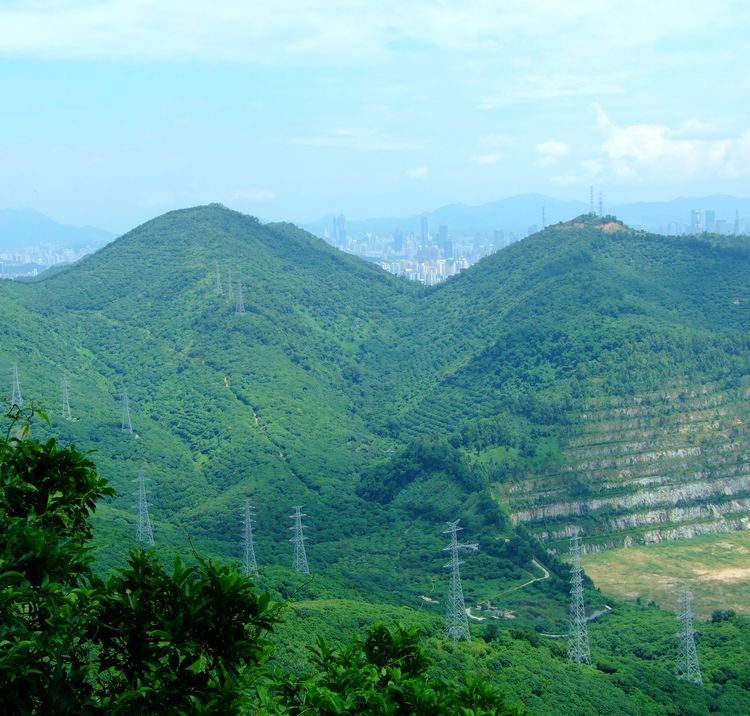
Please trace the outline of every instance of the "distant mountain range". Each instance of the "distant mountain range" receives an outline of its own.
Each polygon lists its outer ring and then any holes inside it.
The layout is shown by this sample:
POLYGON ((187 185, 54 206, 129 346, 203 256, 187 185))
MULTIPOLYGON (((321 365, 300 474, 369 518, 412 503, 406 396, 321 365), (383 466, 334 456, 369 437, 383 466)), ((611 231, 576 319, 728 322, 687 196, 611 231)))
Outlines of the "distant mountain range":
POLYGON ((0 251, 8 251, 42 245, 63 247, 78 250, 94 250, 103 246, 116 237, 112 234, 102 229, 89 226, 77 227, 59 223, 32 209, 0 209, 0 251))
MULTIPOLYGON (((396 231, 420 233, 422 217, 427 217, 429 231, 435 235, 444 224, 452 237, 478 235, 492 239, 495 231, 503 231, 505 241, 521 238, 547 225, 569 220, 590 210, 590 204, 579 201, 563 201, 539 194, 528 193, 476 206, 453 204, 420 214, 402 217, 373 218, 346 222, 347 234, 355 237, 369 233, 388 234, 396 231)), ((681 197, 667 202, 643 202, 602 207, 604 213, 614 215, 632 227, 662 233, 678 234, 692 231, 691 210, 701 211, 702 228, 733 230, 736 215, 739 211, 741 233, 747 233, 750 222, 750 198, 742 198, 725 195, 713 195, 704 197, 681 197), (706 222, 706 211, 713 212, 713 226, 706 222)), ((331 236, 334 218, 331 214, 303 227, 321 237, 331 236)))
MULTIPOLYGON (((590 205, 580 201, 564 201, 536 193, 527 193, 480 205, 450 204, 428 212, 400 217, 375 217, 362 220, 346 220, 346 234, 355 237, 369 234, 390 234, 397 232, 420 234, 422 217, 427 217, 428 231, 436 235, 441 226, 446 226, 450 237, 476 237, 493 240, 497 231, 502 232, 501 243, 508 243, 548 226, 571 219, 590 210, 590 205)), ((701 211, 701 228, 720 232, 733 232, 737 213, 741 233, 750 234, 750 199, 725 195, 712 195, 704 197, 681 197, 667 202, 640 202, 603 207, 604 213, 613 215, 632 227, 659 233, 676 234, 692 232, 691 210, 701 211), (707 212, 713 212, 713 220, 707 221, 707 212)), ((36 246, 53 246, 71 249, 79 253, 87 253, 102 247, 114 239, 115 235, 105 230, 90 226, 78 227, 59 223, 32 209, 0 209, 0 252, 36 246)), ((331 238, 333 231, 334 215, 328 215, 301 227, 321 238, 331 238)))

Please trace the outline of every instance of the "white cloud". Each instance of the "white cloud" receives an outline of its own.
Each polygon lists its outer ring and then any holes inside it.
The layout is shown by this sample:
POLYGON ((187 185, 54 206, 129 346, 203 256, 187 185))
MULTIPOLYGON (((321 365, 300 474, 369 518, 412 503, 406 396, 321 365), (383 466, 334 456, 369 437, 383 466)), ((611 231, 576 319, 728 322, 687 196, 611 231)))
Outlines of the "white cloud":
POLYGON ((470 159, 472 162, 480 164, 489 165, 495 164, 501 160, 503 156, 500 152, 493 152, 491 153, 476 155, 471 156, 470 159))
POLYGON ((683 176, 693 176, 705 173, 731 174, 742 169, 747 173, 749 156, 743 146, 743 137, 714 139, 686 138, 683 133, 662 125, 641 123, 624 126, 618 126, 610 120, 601 108, 597 107, 600 126, 607 135, 601 147, 616 176, 623 178, 634 177, 645 171, 651 173, 679 172, 683 176))
POLYGON ((583 183, 590 183, 600 179, 605 167, 605 162, 600 158, 595 158, 578 161, 578 170, 552 176, 552 182, 559 185, 566 186, 583 183))
MULTIPOLYGON (((748 6, 743 0, 715 0, 711 3, 693 3, 686 13, 683 0, 632 0, 615 4, 584 0, 572 3, 555 0, 510 0, 500 5, 494 0, 466 0, 461 3, 438 3, 428 0, 370 2, 366 0, 276 0, 272 4, 242 0, 159 0, 17 0, 0 8, 0 51, 11 54, 31 54, 56 57, 189 58, 292 63, 319 59, 349 64, 372 60, 397 52, 418 53, 441 49, 477 55, 511 58, 518 66, 526 52, 546 60, 551 71, 560 75, 526 78, 526 93, 531 97, 581 93, 577 73, 568 68, 577 64, 569 50, 572 42, 576 42, 576 54, 585 65, 599 67, 601 87, 609 73, 598 62, 604 55, 621 60, 623 53, 654 49, 658 42, 691 33, 714 37, 741 26, 748 20, 748 6)), ((590 80, 585 93, 592 91, 590 80)))
POLYGON ((321 134, 297 137, 291 139, 291 144, 324 147, 335 147, 363 151, 400 151, 414 148, 413 144, 381 135, 378 130, 370 128, 335 128, 321 134))
POLYGON ((406 177, 412 179, 416 179, 424 177, 428 174, 428 169, 425 165, 420 167, 414 168, 406 171, 405 173, 406 177))
POLYGON ((264 189, 242 189, 230 193, 228 199, 236 201, 261 202, 271 201, 277 197, 274 192, 264 189))
POLYGON ((566 156, 570 153, 570 148, 568 144, 562 141, 552 139, 536 145, 536 152, 538 156, 537 165, 541 167, 548 167, 557 164, 560 159, 566 156))
POLYGON ((578 97, 589 96, 596 97, 624 93, 627 76, 622 73, 599 76, 587 74, 568 74, 552 73, 547 75, 534 74, 521 76, 499 94, 488 95, 480 101, 478 107, 484 110, 495 110, 521 102, 552 100, 569 97, 578 97))
POLYGON ((517 138, 513 135, 505 133, 494 133, 485 135, 479 138, 479 143, 482 147, 493 148, 501 148, 510 146, 516 144, 517 138))

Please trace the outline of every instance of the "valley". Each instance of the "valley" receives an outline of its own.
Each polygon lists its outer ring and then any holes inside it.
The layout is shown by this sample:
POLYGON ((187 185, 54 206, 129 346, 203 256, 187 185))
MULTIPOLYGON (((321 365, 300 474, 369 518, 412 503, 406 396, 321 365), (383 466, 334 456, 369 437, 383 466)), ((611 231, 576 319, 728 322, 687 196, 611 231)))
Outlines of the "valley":
MULTIPOLYGON (((176 556, 239 564, 242 505, 249 497, 258 512, 255 530, 260 586, 288 607, 275 660, 290 671, 302 669, 316 634, 340 639, 381 618, 421 625, 439 674, 470 668, 495 679, 516 701, 538 713, 602 713, 603 703, 624 703, 622 713, 670 713, 675 624, 669 601, 653 592, 662 609, 637 607, 634 593, 606 585, 611 564, 650 542, 665 550, 743 537, 750 513, 746 457, 750 440, 746 417, 750 403, 750 246, 719 247, 707 239, 658 236, 632 230, 612 218, 586 215, 519 241, 433 289, 417 286, 340 252, 290 224, 265 224, 216 204, 172 212, 144 224, 78 264, 28 282, 0 282, 0 302, 4 318, 0 365, 17 365, 25 404, 42 406, 51 420, 33 420, 31 436, 73 443, 88 451, 116 491, 94 514, 94 558, 101 573, 120 567, 133 544, 136 524, 135 477, 143 469, 158 555, 167 564, 176 556), (565 643, 541 635, 567 632, 569 599, 567 537, 581 527, 593 581, 585 583, 587 613, 603 612, 591 628, 595 668, 579 684, 577 667, 566 662, 565 643), (508 617, 472 621, 472 643, 445 646, 441 636, 446 584, 445 523, 460 518, 465 541, 480 545, 462 564, 466 605, 475 617, 486 602, 508 617), (304 505, 310 580, 291 569, 290 520, 292 505, 304 505), (68 376, 72 420, 63 419, 60 408, 62 376, 68 376), (124 389, 128 392, 133 433, 121 429, 124 389), (645 673, 657 677, 649 694, 638 690, 645 673), (650 633, 659 634, 644 656, 634 655, 650 633)), ((734 657, 748 626, 740 617, 705 629, 730 635, 708 660, 709 679, 734 657)), ((701 703, 719 705, 730 683, 733 703, 748 703, 744 666, 732 676, 718 676, 701 703)), ((739 583, 727 600, 741 602, 743 585, 739 583)))

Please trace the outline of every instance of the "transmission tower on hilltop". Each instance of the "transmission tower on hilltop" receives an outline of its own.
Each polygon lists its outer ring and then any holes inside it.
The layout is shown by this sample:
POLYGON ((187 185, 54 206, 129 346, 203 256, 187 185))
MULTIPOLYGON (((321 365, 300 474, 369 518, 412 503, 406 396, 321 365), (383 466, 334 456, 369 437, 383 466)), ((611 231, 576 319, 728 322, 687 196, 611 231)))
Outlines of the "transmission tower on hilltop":
POLYGON ((133 433, 127 388, 123 388, 121 398, 122 406, 122 410, 121 431, 131 434, 133 433))
POLYGON ((581 562, 582 548, 579 534, 575 534, 571 539, 570 551, 571 563, 570 593, 571 597, 568 648, 568 659, 572 662, 591 665, 591 660, 583 593, 583 572, 581 562))
POLYGON ((62 397, 62 409, 61 413, 63 418, 68 421, 72 420, 72 415, 69 402, 69 383, 67 375, 63 375, 61 379, 62 397))
POLYGON ((216 271, 215 292, 218 297, 219 296, 223 295, 223 291, 218 261, 216 263, 216 271))
POLYGON ((148 504, 146 496, 145 483, 145 475, 143 470, 139 470, 137 481, 137 489, 136 494, 137 498, 138 522, 136 532, 136 541, 147 546, 154 546, 154 541, 152 527, 148 510, 148 504))
POLYGON ((294 520, 294 525, 288 529, 293 530, 293 536, 290 540, 294 546, 294 557, 293 566, 295 570, 305 575, 309 575, 309 570, 305 547, 304 543, 306 539, 303 534, 302 518, 307 515, 301 513, 301 506, 296 506, 292 509, 296 511, 289 517, 294 520))
POLYGON ((12 393, 11 404, 21 407, 23 403, 20 386, 17 363, 13 363, 12 368, 12 393))
POLYGON ((442 533, 450 535, 451 543, 442 550, 450 552, 450 560, 444 567, 451 570, 446 611, 445 634, 454 641, 458 641, 462 639, 469 641, 470 637, 468 618, 466 611, 460 573, 460 565, 464 562, 459 559, 459 550, 478 551, 478 544, 460 544, 457 539, 457 533, 464 528, 458 526, 459 520, 448 522, 449 528, 442 533))
POLYGON ((245 314, 245 308, 242 289, 242 284, 238 283, 237 289, 236 312, 238 314, 245 314))
POLYGON ((692 596, 689 589, 685 586, 680 602, 681 611, 678 617, 681 627, 678 635, 679 641, 679 654, 676 672, 677 678, 697 684, 702 684, 702 676, 698 660, 695 641, 695 630, 693 625, 694 617, 692 610, 692 596))
POLYGON ((254 510, 249 499, 245 499, 243 511, 242 528, 243 564, 243 572, 245 576, 258 576, 258 571, 254 547, 253 523, 254 515, 254 510))

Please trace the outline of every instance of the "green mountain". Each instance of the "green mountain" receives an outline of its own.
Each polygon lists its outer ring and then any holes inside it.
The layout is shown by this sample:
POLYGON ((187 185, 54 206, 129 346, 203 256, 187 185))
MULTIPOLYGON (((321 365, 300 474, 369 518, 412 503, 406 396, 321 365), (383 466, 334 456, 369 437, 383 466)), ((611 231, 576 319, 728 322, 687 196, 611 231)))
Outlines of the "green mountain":
MULTIPOLYGON (((436 634, 444 606, 445 522, 461 517, 465 539, 481 547, 463 565, 467 604, 492 603, 498 612, 474 612, 473 628, 493 643, 493 626, 501 625, 503 646, 519 641, 524 663, 544 659, 549 698, 524 693, 517 679, 517 698, 544 713, 553 698, 565 699, 557 686, 565 651, 538 633, 564 633, 567 621, 567 570, 547 548, 561 552, 574 525, 583 525, 588 545, 655 539, 743 526, 750 509, 745 456, 750 440, 745 417, 750 399, 750 246, 643 234, 591 216, 549 228, 490 257, 456 278, 430 290, 397 279, 287 224, 266 224, 216 205, 168 213, 139 227, 78 264, 28 283, 0 282, 3 325, 0 365, 17 363, 24 400, 41 402, 52 416, 49 427, 35 421, 33 431, 95 450, 94 458, 119 494, 96 513, 97 559, 104 569, 121 563, 133 540, 135 517, 134 478, 144 468, 157 546, 166 559, 176 552, 239 560, 240 511, 246 496, 257 506, 256 548, 263 584, 294 604, 290 628, 339 635, 384 615, 419 621, 436 634), (312 582, 306 583, 290 569, 290 507, 304 504, 312 582), (67 374, 73 421, 62 420, 60 383, 67 374), (133 433, 122 430, 124 389, 128 396, 133 433)), ((631 663, 625 680, 615 635, 629 611, 606 615, 604 596, 588 588, 589 609, 604 612, 597 641, 611 699, 622 698, 623 683, 636 684, 631 663)), ((669 615, 657 612, 663 640, 653 656, 664 679, 671 668, 669 615)), ((653 694, 639 695, 629 713, 671 713, 653 706, 668 693, 659 686, 653 694)), ((488 673, 503 669, 494 646, 485 653, 488 673)), ((299 663, 303 639, 280 659, 299 663)), ((474 644, 454 659, 480 659, 474 644)), ((726 681, 742 683, 742 669, 726 681)), ((742 639, 742 623, 730 642, 742 639)))

